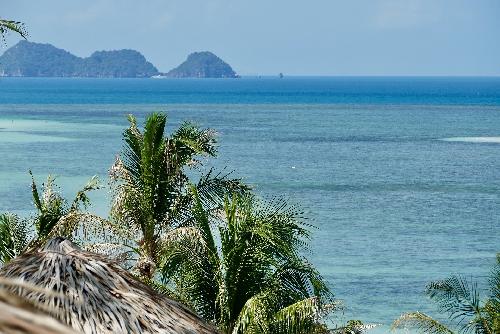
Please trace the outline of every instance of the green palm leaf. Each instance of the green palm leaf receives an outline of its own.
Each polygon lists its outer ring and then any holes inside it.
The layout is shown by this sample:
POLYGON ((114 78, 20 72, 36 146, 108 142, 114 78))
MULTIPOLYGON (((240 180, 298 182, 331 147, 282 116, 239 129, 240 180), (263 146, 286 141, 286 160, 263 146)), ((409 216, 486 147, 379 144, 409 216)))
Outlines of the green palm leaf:
MULTIPOLYGON (((97 177, 93 177, 77 194, 71 205, 68 205, 68 201, 62 197, 58 190, 53 177, 49 175, 45 184, 42 184, 42 191, 40 192, 33 175, 29 170, 32 180, 31 186, 33 202, 37 211, 35 215, 29 220, 22 219, 14 215, 6 214, 0 215, 0 256, 3 262, 6 262, 14 257, 31 248, 41 244, 50 237, 61 236, 72 237, 83 224, 84 220, 80 218, 86 216, 80 210, 80 204, 86 208, 90 203, 87 193, 99 187, 99 183, 97 177), (34 231, 30 230, 34 227, 34 231)), ((85 226, 80 232, 86 233, 85 226)))
POLYGON ((3 41, 4 40, 8 32, 14 32, 18 34, 22 37, 26 39, 28 37, 28 33, 24 24, 24 23, 16 21, 1 19, 0 20, 0 37, 3 41))
MULTIPOLYGON (((201 129, 195 124, 188 122, 184 122, 174 133, 172 136, 172 140, 176 143, 178 150, 184 154, 185 159, 189 159, 193 157, 193 155, 200 155, 215 156, 217 153, 216 142, 216 132, 211 129, 201 129)), ((183 160, 181 164, 185 164, 189 162, 188 160, 183 160)))
POLYGON ((430 298, 436 301, 441 311, 449 314, 451 319, 461 325, 463 331, 472 330, 478 333, 490 333, 487 322, 484 317, 483 311, 477 288, 477 283, 471 282, 460 276, 454 275, 444 280, 432 282, 428 284, 426 291, 430 298))
MULTIPOLYGON (((90 200, 87 194, 90 191, 99 189, 100 185, 97 176, 92 177, 82 189, 78 191, 70 206, 67 200, 61 195, 55 182, 55 178, 50 175, 47 178, 46 183, 42 184, 42 191, 41 195, 39 191, 33 175, 30 170, 29 172, 32 178, 32 195, 35 206, 38 212, 34 218, 34 224, 36 228, 38 242, 42 242, 48 238, 61 219, 66 216, 80 212, 80 204, 87 208, 90 203, 90 200)), ((74 231, 68 231, 68 226, 74 225, 66 225, 65 236, 70 234, 74 231)))
POLYGON ((407 313, 400 316, 392 325, 392 329, 405 328, 410 328, 418 330, 420 333, 429 334, 455 334, 444 325, 439 322, 431 317, 423 313, 417 312, 413 313, 407 313))
POLYGON ((304 299, 283 308, 276 313, 272 321, 273 327, 273 333, 298 333, 309 333, 320 324, 316 322, 319 318, 321 308, 317 297, 309 297, 311 298, 304 299))
POLYGON ((240 334, 244 333, 253 334, 261 333, 265 334, 270 333, 271 327, 270 329, 269 308, 269 298, 265 293, 261 293, 250 298, 246 301, 238 316, 231 333, 234 334, 240 334))
POLYGON ((212 254, 203 234, 198 228, 192 227, 181 227, 173 230, 165 235, 163 239, 164 242, 163 247, 161 270, 165 284, 173 283, 180 299, 189 300, 188 304, 192 306, 198 313, 208 320, 214 320, 216 316, 216 304, 211 302, 215 300, 217 295, 216 284, 214 284, 214 279, 218 266, 216 255, 212 254), (183 273, 177 277, 176 273, 183 273))
POLYGON ((29 237, 28 224, 16 215, 12 214, 0 214, 0 262, 4 264, 8 262, 25 250, 28 244, 29 237))
POLYGON ((165 244, 164 262, 162 269, 164 281, 172 283, 174 288, 184 300, 207 319, 217 324, 224 333, 279 333, 288 330, 298 331, 305 328, 315 328, 318 324, 319 314, 327 309, 326 304, 330 300, 331 294, 316 270, 299 256, 300 240, 309 234, 302 225, 295 209, 278 201, 270 204, 262 203, 250 194, 226 196, 222 213, 215 217, 210 214, 203 204, 197 187, 191 186, 194 202, 192 209, 192 226, 177 228, 167 234, 170 241, 165 244))

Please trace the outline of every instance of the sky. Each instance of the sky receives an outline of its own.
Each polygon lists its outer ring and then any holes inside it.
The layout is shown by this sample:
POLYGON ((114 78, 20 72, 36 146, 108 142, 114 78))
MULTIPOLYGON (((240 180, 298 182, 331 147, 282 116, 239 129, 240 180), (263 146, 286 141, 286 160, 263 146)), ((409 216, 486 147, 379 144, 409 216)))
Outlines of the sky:
MULTIPOLYGON (((500 0, 238 0, 17 0, 0 2, 0 17, 25 22, 30 34, 29 41, 49 43, 85 58, 97 50, 135 49, 139 51, 161 71, 166 72, 186 59, 188 54, 195 51, 211 51, 227 62, 241 75, 276 75, 281 72, 287 75, 379 75, 500 76, 500 0)), ((10 36, 7 41, 7 47, 17 42, 18 37, 10 36)))

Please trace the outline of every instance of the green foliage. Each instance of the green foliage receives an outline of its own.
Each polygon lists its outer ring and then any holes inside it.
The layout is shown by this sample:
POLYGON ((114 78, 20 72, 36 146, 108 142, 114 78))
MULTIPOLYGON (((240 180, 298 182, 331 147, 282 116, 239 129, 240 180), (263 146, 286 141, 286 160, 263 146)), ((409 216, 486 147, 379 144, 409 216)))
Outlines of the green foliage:
POLYGON ((84 187, 84 188, 78 191, 71 205, 62 197, 55 184, 55 179, 49 175, 45 184, 42 184, 42 193, 41 196, 31 171, 29 172, 32 177, 32 191, 33 201, 38 213, 33 218, 36 231, 37 239, 42 241, 48 238, 51 232, 58 223, 60 219, 74 212, 79 212, 82 206, 86 209, 90 202, 86 193, 99 188, 98 180, 96 176, 92 177, 84 187))
MULTIPOLYGON (((467 333, 472 332, 489 334, 500 333, 500 260, 497 254, 497 262, 492 272, 489 282, 491 292, 486 301, 482 301, 477 290, 477 284, 466 279, 460 276, 454 275, 446 279, 429 283, 426 289, 427 295, 438 304, 440 311, 449 315, 451 321, 456 324, 460 332, 467 333)), ((417 312, 403 315, 393 323, 393 328, 408 327, 412 327, 418 329, 423 333, 454 333, 450 329, 427 315, 417 312)))
POLYGON ((185 301, 206 319, 216 324, 225 333, 310 333, 321 327, 319 320, 333 300, 333 296, 316 270, 299 253, 306 247, 309 234, 307 227, 300 219, 300 213, 282 200, 264 204, 249 194, 226 197, 222 211, 214 213, 205 210, 196 188, 192 185, 191 190, 195 198, 193 226, 171 230, 163 239, 161 273, 165 284, 171 285, 181 300, 185 301))
POLYGON ((450 318, 457 321, 459 324, 463 324, 461 329, 465 330, 469 327, 483 326, 483 316, 478 292, 476 283, 470 282, 465 278, 458 276, 452 276, 444 280, 432 282, 428 284, 426 291, 427 295, 437 303, 441 312, 449 314, 450 318), (473 319, 468 321, 468 319, 473 319))
POLYGON ((0 263, 5 264, 23 252, 28 245, 29 237, 28 227, 26 221, 20 219, 17 215, 5 213, 0 215, 0 263))
POLYGON ((22 37, 26 39, 28 35, 28 33, 24 24, 24 23, 16 21, 1 19, 0 20, 0 38, 3 42, 4 41, 6 36, 9 32, 14 32, 18 34, 22 37))
MULTIPOLYGON (((57 236, 72 236, 92 226, 100 225, 102 229, 117 236, 112 243, 95 243, 89 249, 103 253, 115 253, 118 248, 128 247, 127 252, 136 254, 129 269, 154 288, 192 307, 198 314, 217 326, 224 333, 238 334, 269 333, 324 334, 330 332, 321 319, 333 309, 333 296, 320 274, 302 255, 308 246, 310 226, 304 223, 300 211, 281 200, 266 202, 259 201, 240 180, 229 178, 229 174, 215 173, 211 170, 194 181, 189 175, 195 174, 203 158, 216 156, 215 132, 209 129, 201 129, 190 123, 184 123, 168 137, 165 133, 167 117, 159 112, 147 116, 143 131, 139 130, 136 119, 132 116, 128 117, 130 125, 123 133, 125 148, 109 172, 112 180, 113 197, 110 221, 81 212, 89 203, 88 192, 99 187, 97 179, 93 178, 76 195, 72 202, 65 200, 58 191, 53 178, 49 176, 45 184, 38 188, 32 174, 32 192, 36 213, 30 221, 11 215, 0 216, 0 257, 5 263, 28 248, 37 246, 49 238, 57 236), (32 226, 34 238, 27 237, 32 226)), ((349 330, 358 328, 356 324, 350 324, 349 330)))
MULTIPOLYGON (((54 178, 49 175, 45 184, 42 184, 41 194, 30 170, 32 181, 31 185, 33 202, 37 213, 30 219, 22 219, 16 215, 5 213, 0 216, 0 262, 6 263, 29 248, 39 245, 54 235, 55 230, 60 227, 62 221, 70 216, 79 214, 82 208, 86 208, 90 203, 87 193, 100 187, 97 177, 93 177, 89 181, 76 195, 73 201, 70 203, 62 197, 56 186, 54 178)), ((72 227, 76 229, 77 225, 72 227)), ((71 234, 72 230, 67 233, 71 234)))
MULTIPOLYGON (((209 129, 201 129, 190 123, 184 123, 169 136, 165 136, 166 116, 160 113, 153 113, 147 117, 143 132, 139 130, 136 120, 131 114, 128 118, 130 125, 123 135, 126 146, 110 170, 110 175, 113 182, 113 200, 111 213, 114 220, 133 231, 137 236, 136 241, 139 246, 139 260, 137 268, 141 276, 151 279, 160 262, 160 246, 162 235, 175 228, 189 224, 192 214, 193 197, 188 189, 189 179, 186 171, 200 165, 199 159, 205 157, 214 157, 217 153, 215 132, 209 129)), ((202 175, 197 183, 197 187, 203 202, 213 208, 220 206, 222 194, 228 191, 244 192, 248 189, 238 180, 230 179, 225 175, 209 173, 202 175)))

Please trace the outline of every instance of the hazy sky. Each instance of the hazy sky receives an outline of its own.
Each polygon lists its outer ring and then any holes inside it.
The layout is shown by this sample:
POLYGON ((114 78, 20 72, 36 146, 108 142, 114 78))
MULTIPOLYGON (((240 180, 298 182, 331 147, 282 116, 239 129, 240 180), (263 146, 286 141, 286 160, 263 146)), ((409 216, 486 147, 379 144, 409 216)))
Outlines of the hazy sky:
MULTIPOLYGON (((31 35, 30 40, 52 44, 80 56, 89 56, 94 50, 131 48, 140 51, 161 71, 167 71, 182 62, 191 51, 211 50, 229 63, 239 74, 276 74, 280 72, 290 75, 500 75, 500 0, 241 0, 17 0, 1 2, 0 17, 25 21, 31 35)), ((7 45, 13 45, 18 39, 10 38, 7 45)))

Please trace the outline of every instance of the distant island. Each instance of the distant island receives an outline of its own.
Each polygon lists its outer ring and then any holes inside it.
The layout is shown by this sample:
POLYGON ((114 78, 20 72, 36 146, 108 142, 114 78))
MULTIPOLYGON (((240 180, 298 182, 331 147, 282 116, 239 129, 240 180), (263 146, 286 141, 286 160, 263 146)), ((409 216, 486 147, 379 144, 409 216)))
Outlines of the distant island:
POLYGON ((25 41, 21 41, 14 46, 5 51, 0 58, 0 76, 7 77, 81 77, 104 78, 134 78, 163 77, 186 78, 190 77, 203 78, 233 78, 238 77, 231 67, 211 52, 197 52, 190 54, 185 62, 167 73, 162 73, 138 51, 127 49, 111 51, 96 51, 89 57, 83 58, 76 56, 65 50, 57 48, 53 45, 25 41))
POLYGON ((14 46, 8 49, 0 58, 0 76, 23 77, 109 77, 113 78, 122 77, 149 77, 160 74, 157 68, 147 61, 142 54, 134 50, 101 51, 95 52, 89 57, 85 58, 78 57, 62 49, 57 48, 49 44, 44 44, 25 41, 21 41, 14 46))
POLYGON ((203 52, 194 52, 187 57, 187 60, 174 69, 165 74, 166 77, 185 78, 234 78, 238 77, 235 71, 228 64, 211 52, 205 51, 203 52))

